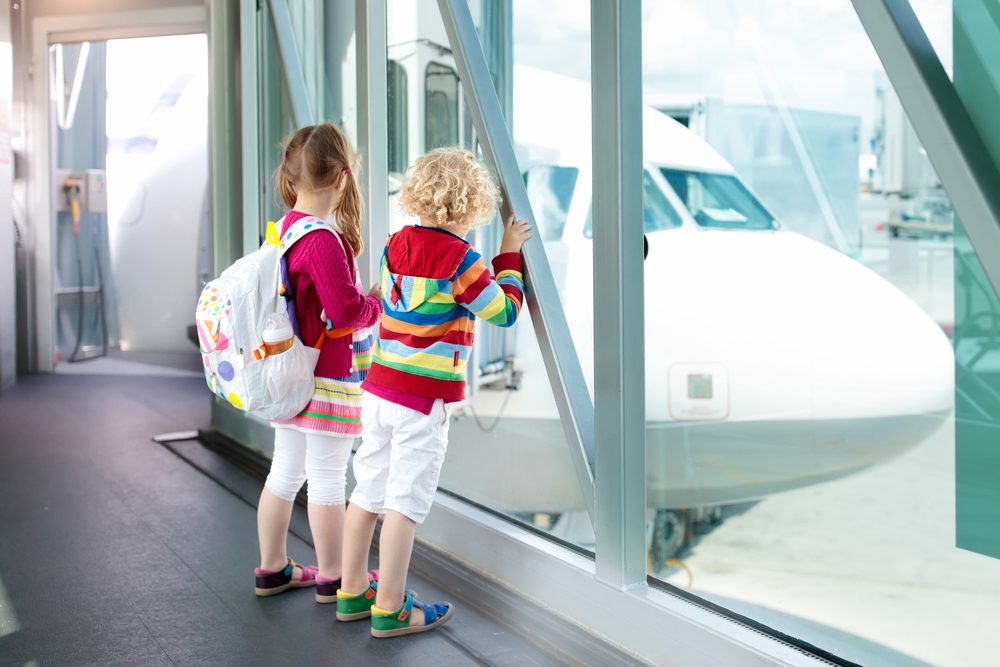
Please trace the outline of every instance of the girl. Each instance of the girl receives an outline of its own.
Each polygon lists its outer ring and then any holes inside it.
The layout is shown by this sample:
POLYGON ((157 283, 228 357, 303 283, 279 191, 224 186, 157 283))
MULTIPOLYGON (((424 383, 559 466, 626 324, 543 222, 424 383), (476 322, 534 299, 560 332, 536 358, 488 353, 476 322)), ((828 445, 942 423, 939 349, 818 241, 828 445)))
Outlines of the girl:
POLYGON ((495 214, 499 196, 491 176, 470 151, 443 147, 417 159, 402 189, 401 204, 406 213, 420 217, 420 225, 407 227, 391 237, 382 255, 383 315, 371 373, 364 384, 363 442, 354 459, 356 484, 345 526, 343 590, 338 591, 337 619, 349 621, 370 616, 373 637, 389 637, 434 629, 449 620, 455 611, 450 603, 424 604, 404 589, 416 524, 421 523, 430 510, 447 444, 450 402, 465 400, 466 365, 475 332, 475 316, 499 327, 514 325, 523 300, 521 245, 532 235, 527 222, 507 219, 499 254, 493 259, 494 279, 479 253, 463 237, 473 228, 488 222, 495 214), (380 569, 377 585, 365 573, 376 517, 385 512, 380 538, 380 569))
POLYGON ((371 364, 371 329, 381 313, 380 289, 375 285, 366 297, 360 284, 355 258, 362 253, 360 192, 353 172, 356 157, 344 133, 330 123, 302 128, 287 143, 276 176, 278 190, 289 209, 281 224, 281 239, 298 236, 287 233, 299 219, 310 218, 305 224, 320 224, 333 213, 337 224, 333 234, 322 230, 304 235, 287 251, 288 278, 301 338, 308 346, 319 340, 320 353, 315 372, 315 390, 312 400, 298 416, 283 422, 276 422, 273 460, 258 507, 258 528, 261 556, 260 567, 255 570, 257 596, 275 595, 291 588, 317 585, 317 602, 335 602, 341 574, 341 540, 345 508, 346 465, 354 438, 360 434, 361 385, 371 364), (302 484, 308 478, 308 514, 319 566, 299 566, 286 555, 286 540, 292 504, 302 484))

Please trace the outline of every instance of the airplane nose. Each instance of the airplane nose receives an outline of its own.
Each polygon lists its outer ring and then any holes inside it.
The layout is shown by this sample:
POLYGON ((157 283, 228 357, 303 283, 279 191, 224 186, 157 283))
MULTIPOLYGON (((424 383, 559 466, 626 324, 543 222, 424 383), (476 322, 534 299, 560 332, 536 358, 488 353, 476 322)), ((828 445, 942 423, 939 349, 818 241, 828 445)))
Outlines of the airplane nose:
MULTIPOLYGON (((953 405, 954 372, 952 346, 943 331, 916 303, 893 285, 857 261, 794 232, 678 231, 651 237, 650 259, 646 263, 647 360, 687 371, 703 361, 723 364, 729 404, 720 407, 719 414, 730 420, 843 420, 947 412, 953 405)), ((647 413, 651 418, 686 419, 682 414, 666 414, 678 387, 668 386, 668 373, 647 371, 647 413)))
POLYGON ((679 230, 651 236, 645 283, 646 315, 648 487, 661 507, 733 502, 844 475, 899 455, 921 443, 949 417, 953 402, 953 353, 941 328, 900 290, 858 262, 812 240, 791 232, 679 230))
POLYGON ((802 286, 814 295, 802 314, 811 318, 810 329, 816 345, 812 392, 816 419, 837 419, 849 414, 857 418, 946 413, 952 409, 954 384, 954 358, 951 344, 941 327, 911 299, 888 281, 857 262, 831 249, 799 237, 792 241, 803 246, 795 253, 800 257, 812 258, 811 263, 817 268, 802 286))

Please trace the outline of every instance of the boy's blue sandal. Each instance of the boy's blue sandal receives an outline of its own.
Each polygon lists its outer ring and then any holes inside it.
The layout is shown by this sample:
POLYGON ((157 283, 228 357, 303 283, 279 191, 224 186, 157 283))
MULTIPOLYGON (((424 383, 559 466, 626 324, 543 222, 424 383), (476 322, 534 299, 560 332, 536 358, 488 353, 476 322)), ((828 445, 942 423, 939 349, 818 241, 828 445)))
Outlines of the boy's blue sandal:
POLYGON ((455 606, 449 602, 443 602, 428 604, 416 600, 412 591, 407 591, 403 605, 395 611, 384 610, 372 605, 371 610, 372 636, 378 638, 387 638, 431 631, 449 621, 455 613, 455 606), (424 625, 411 626, 410 622, 414 605, 424 612, 424 625))

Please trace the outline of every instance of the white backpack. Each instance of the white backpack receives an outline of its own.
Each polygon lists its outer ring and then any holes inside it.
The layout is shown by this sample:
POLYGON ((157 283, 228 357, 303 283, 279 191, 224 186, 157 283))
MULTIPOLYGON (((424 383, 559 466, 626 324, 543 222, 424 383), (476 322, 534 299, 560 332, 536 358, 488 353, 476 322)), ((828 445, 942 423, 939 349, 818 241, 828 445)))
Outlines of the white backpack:
POLYGON ((304 346, 296 335, 291 348, 279 354, 268 355, 263 343, 262 331, 265 318, 272 313, 286 313, 286 305, 281 290, 283 254, 298 240, 312 231, 335 231, 317 218, 308 217, 297 220, 281 239, 274 222, 268 222, 266 240, 262 247, 238 260, 202 290, 195 317, 207 384, 211 391, 235 407, 263 420, 285 420, 297 415, 309 402, 314 392, 314 370, 320 350, 304 346))

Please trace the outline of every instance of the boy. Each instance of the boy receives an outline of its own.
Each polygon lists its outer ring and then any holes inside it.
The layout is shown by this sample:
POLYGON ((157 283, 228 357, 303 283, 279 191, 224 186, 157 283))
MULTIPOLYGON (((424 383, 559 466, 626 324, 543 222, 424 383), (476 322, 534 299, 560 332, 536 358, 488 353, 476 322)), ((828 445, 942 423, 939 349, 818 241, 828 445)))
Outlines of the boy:
POLYGON ((423 521, 431 507, 447 445, 449 403, 464 400, 466 364, 473 340, 476 316, 502 328, 514 325, 523 301, 522 244, 532 235, 528 223, 508 217, 499 253, 493 261, 495 279, 464 235, 493 218, 500 197, 491 176, 470 151, 443 147, 418 158, 402 189, 401 204, 406 213, 419 217, 420 225, 407 227, 390 238, 383 253, 381 273, 383 313, 362 407, 363 442, 354 459, 354 472, 358 483, 349 503, 344 532, 343 584, 338 593, 338 620, 355 620, 371 617, 373 637, 387 637, 431 630, 448 621, 455 611, 451 603, 423 604, 404 590, 416 524, 423 521), (380 538, 380 569, 378 581, 369 581, 367 570, 368 554, 377 515, 386 512, 380 538))

